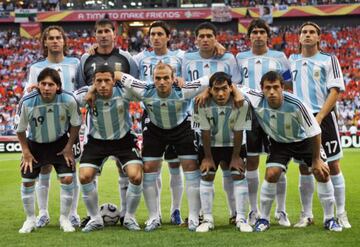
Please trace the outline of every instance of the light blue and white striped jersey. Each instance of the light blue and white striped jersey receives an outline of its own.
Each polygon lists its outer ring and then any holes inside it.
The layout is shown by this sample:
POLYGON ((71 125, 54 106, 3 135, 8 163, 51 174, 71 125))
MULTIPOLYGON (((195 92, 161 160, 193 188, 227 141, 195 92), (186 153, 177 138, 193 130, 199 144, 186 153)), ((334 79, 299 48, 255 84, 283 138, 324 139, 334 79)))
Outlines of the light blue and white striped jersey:
POLYGON ((181 77, 181 69, 183 57, 185 52, 181 50, 177 50, 173 51, 168 50, 167 54, 159 56, 153 51, 145 50, 138 54, 133 57, 138 66, 139 70, 139 80, 145 81, 149 83, 153 83, 153 72, 156 65, 161 61, 166 64, 170 64, 175 71, 175 76, 181 77))
POLYGON ((198 107, 198 113, 200 125, 201 130, 211 130, 211 147, 229 147, 233 146, 233 131, 251 130, 251 117, 250 104, 247 99, 244 102, 243 106, 239 108, 233 107, 233 101, 231 100, 224 106, 217 105, 215 101, 212 99, 206 103, 205 107, 198 107))
POLYGON ((279 51, 269 49, 266 53, 262 55, 255 55, 251 50, 243 52, 237 54, 236 58, 242 78, 241 84, 251 89, 261 90, 260 82, 262 76, 266 73, 270 71, 275 71, 279 73, 283 78, 285 82, 290 82, 291 80, 290 65, 284 53, 279 51))
POLYGON ((192 98, 208 87, 209 80, 207 76, 200 78, 195 81, 186 83, 184 87, 180 88, 173 85, 171 93, 167 98, 158 97, 157 91, 154 84, 148 84, 144 81, 138 80, 127 74, 123 74, 121 81, 126 88, 129 88, 136 97, 141 99, 146 109, 151 122, 158 127, 164 129, 171 129, 178 126, 188 117, 191 104, 192 98))
POLYGON ((345 89, 343 77, 340 65, 336 57, 319 51, 317 54, 311 57, 304 57, 300 54, 292 54, 289 59, 291 63, 291 68, 293 79, 293 93, 299 98, 315 113, 319 112, 325 102, 331 88, 338 88, 341 92, 345 89))
POLYGON ((28 139, 40 143, 45 143, 54 142, 65 134, 68 130, 70 126, 81 126, 81 115, 78 104, 73 94, 63 90, 61 93, 57 94, 53 102, 47 103, 43 101, 39 92, 37 91, 33 91, 22 98, 19 104, 16 119, 16 132, 23 132, 27 130, 28 135, 28 139))
POLYGON ((210 77, 213 73, 218 72, 224 72, 232 76, 232 81, 237 84, 241 81, 241 76, 239 72, 236 60, 232 53, 226 53, 221 57, 214 57, 207 59, 202 58, 199 51, 195 52, 189 52, 185 53, 182 65, 182 77, 187 81, 192 81, 197 79, 203 76, 208 76, 210 77))
POLYGON ((283 91, 283 102, 280 108, 274 109, 270 107, 263 93, 252 90, 246 90, 245 94, 253 107, 258 121, 266 134, 276 141, 282 143, 287 143, 298 142, 317 135, 321 133, 320 127, 310 109, 302 103, 300 99, 289 93, 283 91))
POLYGON ((71 92, 75 90, 76 79, 76 75, 78 70, 80 66, 80 60, 74 57, 70 57, 66 56, 62 62, 58 63, 52 63, 45 59, 35 63, 30 66, 27 83, 26 82, 25 88, 31 83, 38 83, 37 78, 40 73, 43 69, 48 67, 54 69, 58 71, 60 75, 62 84, 62 89, 71 92))
MULTIPOLYGON (((130 131, 132 124, 129 112, 129 102, 133 100, 128 91, 123 86, 116 84, 113 88, 113 93, 111 98, 105 99, 97 95, 94 106, 91 110, 88 106, 86 117, 86 132, 94 138, 102 140, 116 140, 120 139, 126 135, 126 133, 130 131)), ((79 102, 81 106, 86 106, 85 97, 89 87, 85 86, 74 92, 76 98, 79 102)))

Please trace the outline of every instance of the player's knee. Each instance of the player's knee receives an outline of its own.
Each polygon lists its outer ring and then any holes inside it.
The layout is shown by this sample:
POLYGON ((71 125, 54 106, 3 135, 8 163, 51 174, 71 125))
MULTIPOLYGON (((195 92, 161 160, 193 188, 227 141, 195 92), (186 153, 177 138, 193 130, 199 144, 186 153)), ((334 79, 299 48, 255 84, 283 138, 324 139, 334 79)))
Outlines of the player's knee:
POLYGON ((129 176, 129 180, 132 184, 139 185, 141 184, 143 177, 142 173, 143 172, 139 171, 133 174, 131 175, 133 176, 129 176))
POLYGON ((30 187, 34 186, 35 182, 33 181, 31 182, 23 182, 23 186, 26 187, 30 187))
POLYGON ((278 180, 282 172, 282 168, 278 167, 271 167, 266 169, 266 173, 265 177, 266 181, 270 182, 271 183, 276 183, 278 180))
POLYGON ((246 168, 248 171, 252 171, 258 169, 259 163, 259 156, 248 156, 246 159, 246 168))
POLYGON ((79 175, 79 179, 81 184, 85 184, 89 183, 93 180, 93 176, 89 175, 91 174, 86 174, 80 173, 79 175))
POLYGON ((215 176, 215 172, 210 172, 205 175, 202 175, 201 178, 201 180, 206 181, 210 181, 208 182, 213 181, 214 181, 215 176))
POLYGON ((341 171, 340 166, 340 164, 339 160, 336 160, 328 162, 329 169, 330 171, 330 175, 335 176, 333 175, 338 175, 341 171))
POLYGON ((40 172, 42 174, 47 174, 51 173, 52 169, 52 165, 44 165, 46 166, 42 166, 40 172))
POLYGON ((63 176, 65 177, 61 177, 60 180, 61 184, 71 184, 73 180, 73 177, 71 176, 63 176))
POLYGON ((318 173, 314 173, 314 176, 317 181, 323 183, 325 183, 329 181, 330 177, 329 175, 320 174, 318 173))
POLYGON ((307 165, 301 164, 299 166, 299 171, 301 175, 311 175, 311 171, 307 165))

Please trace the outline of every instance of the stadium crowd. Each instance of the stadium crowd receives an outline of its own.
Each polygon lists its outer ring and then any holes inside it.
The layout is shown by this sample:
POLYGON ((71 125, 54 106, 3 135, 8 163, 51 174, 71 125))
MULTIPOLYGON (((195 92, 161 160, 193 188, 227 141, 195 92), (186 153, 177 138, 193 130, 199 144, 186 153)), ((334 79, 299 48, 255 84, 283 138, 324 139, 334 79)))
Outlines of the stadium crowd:
MULTIPOLYGON (((338 122, 341 133, 346 134, 360 133, 360 27, 332 27, 328 26, 323 28, 321 47, 324 52, 335 54, 339 59, 344 76, 346 90, 341 96, 338 103, 338 122)), ((41 57, 40 48, 40 44, 38 40, 21 38, 15 31, 0 32, 0 135, 11 135, 15 134, 13 129, 16 107, 23 93, 23 88, 25 84, 27 68, 41 57)), ((298 51, 298 42, 297 27, 293 26, 283 28, 274 28, 271 45, 274 49, 283 50, 287 56, 298 51)), ((90 31, 85 30, 68 32, 68 54, 79 57, 91 44, 95 43, 95 39, 90 31)), ((228 30, 221 30, 218 36, 218 41, 234 54, 248 49, 248 43, 245 34, 235 33, 228 30)), ((118 36, 117 43, 121 48, 135 54, 144 49, 149 47, 149 38, 139 30, 136 34, 129 36, 125 33, 118 36)), ((170 49, 180 49, 192 51, 196 49, 194 42, 194 34, 189 30, 179 30, 173 29, 171 32, 172 37, 170 45, 170 49)), ((138 123, 141 113, 141 109, 135 104, 130 109, 134 123, 135 132, 139 127, 138 123)))

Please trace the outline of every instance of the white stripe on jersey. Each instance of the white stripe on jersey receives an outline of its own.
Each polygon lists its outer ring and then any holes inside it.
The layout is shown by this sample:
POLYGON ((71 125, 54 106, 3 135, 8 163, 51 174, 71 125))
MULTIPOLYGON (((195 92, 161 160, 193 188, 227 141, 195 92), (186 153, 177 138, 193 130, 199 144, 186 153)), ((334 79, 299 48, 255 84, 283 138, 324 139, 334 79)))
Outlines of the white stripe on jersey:
POLYGON ((199 51, 195 52, 191 52, 185 53, 183 61, 182 76, 186 81, 190 81, 198 79, 203 76, 208 76, 210 77, 213 73, 222 71, 232 76, 232 81, 235 83, 239 83, 241 80, 241 78, 235 57, 230 53, 226 53, 220 58, 215 57, 207 59, 201 58, 199 51))
POLYGON ((211 130, 211 146, 216 147, 229 147, 233 146, 233 131, 251 130, 251 115, 249 105, 250 103, 245 99, 244 104, 241 108, 234 108, 231 100, 224 106, 220 106, 216 104, 212 99, 205 107, 199 107, 198 112, 199 119, 200 125, 200 129, 205 130, 211 130))
POLYGON ((253 54, 252 50, 239 53, 236 57, 242 79, 241 84, 251 89, 261 90, 260 84, 261 78, 263 75, 270 71, 275 71, 282 75, 285 81, 291 81, 290 65, 284 53, 277 51, 269 49, 265 54, 259 56, 253 54))
POLYGON ((203 90, 208 87, 209 80, 207 76, 200 78, 199 80, 188 83, 182 88, 174 86, 172 88, 171 94, 166 98, 162 98, 158 96, 157 91, 154 84, 149 85, 145 82, 138 80, 127 74, 123 74, 121 81, 123 85, 131 90, 134 95, 142 100, 148 113, 149 118, 153 124, 160 128, 167 129, 171 129, 178 126, 188 117, 192 99, 195 96, 203 90))
POLYGON ((181 77, 181 69, 184 52, 185 51, 179 50, 172 51, 168 50, 167 54, 160 56, 156 55, 154 51, 150 51, 144 50, 144 51, 134 56, 134 59, 137 64, 139 68, 139 80, 145 81, 149 83, 153 83, 153 72, 156 65, 161 61, 166 64, 170 64, 175 71, 175 76, 181 77))
POLYGON ((246 92, 246 97, 250 100, 260 124, 265 132, 267 134, 277 142, 285 143, 298 142, 308 138, 312 137, 321 133, 320 127, 312 113, 297 97, 286 92, 284 92, 284 98, 283 103, 280 108, 274 109, 269 106, 267 101, 262 93, 256 92, 251 90, 246 92))
POLYGON ((294 94, 298 97, 315 113, 319 112, 326 100, 330 88, 337 88, 342 92, 345 88, 342 73, 339 67, 338 61, 336 57, 320 52, 311 57, 302 57, 301 54, 294 54, 290 56, 291 67, 293 79, 293 85, 294 94))
POLYGON ((73 126, 81 126, 81 117, 77 102, 72 94, 64 91, 56 96, 54 101, 50 103, 44 103, 41 98, 40 94, 36 91, 35 91, 23 97, 19 105, 19 108, 16 119, 18 119, 16 130, 18 132, 23 132, 28 129, 28 138, 33 141, 40 143, 46 143, 53 142, 60 138, 68 131, 70 124, 73 126))
MULTIPOLYGON (((87 109, 87 132, 94 138, 102 140, 116 140, 120 139, 126 135, 126 133, 130 131, 131 127, 131 121, 129 111, 129 103, 131 99, 125 87, 117 85, 113 87, 113 96, 109 99, 104 99, 97 97, 94 103, 94 109, 87 109)), ((86 104, 84 99, 89 87, 85 86, 75 92, 76 97, 82 106, 86 104)))
POLYGON ((62 89, 71 92, 75 91, 76 75, 78 70, 80 66, 80 60, 74 57, 65 57, 63 61, 59 63, 51 63, 46 59, 35 63, 30 66, 27 83, 26 82, 25 88, 27 88, 30 83, 38 84, 37 78, 40 73, 43 69, 48 67, 54 69, 58 71, 60 75, 62 84, 62 89))

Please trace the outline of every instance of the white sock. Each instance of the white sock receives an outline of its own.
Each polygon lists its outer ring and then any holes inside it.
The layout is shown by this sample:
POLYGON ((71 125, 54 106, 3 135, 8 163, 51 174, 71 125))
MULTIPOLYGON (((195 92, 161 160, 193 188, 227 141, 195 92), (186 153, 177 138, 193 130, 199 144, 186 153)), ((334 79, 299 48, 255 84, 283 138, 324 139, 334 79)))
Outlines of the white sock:
POLYGON ((157 187, 156 187, 158 198, 158 210, 160 218, 161 216, 161 196, 162 186, 162 182, 161 169, 160 172, 159 171, 158 176, 156 182, 157 187))
POLYGON ((180 168, 170 168, 169 166, 170 176, 170 188, 172 197, 171 206, 171 212, 169 213, 175 212, 173 211, 177 209, 180 210, 183 192, 184 187, 183 185, 183 181, 182 174, 180 168))
POLYGON ((252 211, 257 212, 258 212, 257 199, 258 197, 257 192, 258 194, 259 180, 259 169, 252 171, 246 171, 246 177, 248 185, 249 201, 250 207, 252 211))
POLYGON ((127 190, 126 197, 126 217, 134 218, 135 217, 135 213, 140 201, 141 196, 143 189, 143 188, 142 184, 138 185, 135 185, 130 182, 127 190))
POLYGON ((234 193, 233 178, 232 180, 231 171, 229 170, 223 170, 223 181, 222 179, 223 184, 223 188, 226 193, 229 212, 230 217, 235 216, 236 214, 236 207, 234 193))
POLYGON ((324 222, 328 219, 333 218, 334 216, 334 205, 335 201, 334 194, 334 189, 332 184, 330 180, 328 182, 324 183, 318 182, 318 193, 319 199, 322 205, 324 213, 324 222))
POLYGON ((126 208, 127 202, 126 200, 129 183, 129 180, 127 176, 120 175, 118 182, 119 186, 120 200, 121 209, 120 210, 120 217, 122 217, 124 216, 126 212, 126 208))
POLYGON ((144 199, 149 213, 149 218, 150 220, 155 219, 159 217, 158 198, 159 196, 157 186, 157 180, 159 176, 159 173, 155 172, 156 173, 144 173, 143 188, 144 199))
POLYGON ((260 195, 260 208, 261 218, 268 220, 270 223, 270 213, 273 201, 274 201, 276 193, 276 189, 277 185, 276 183, 270 183, 265 180, 264 181, 262 184, 260 195))
POLYGON ((277 183, 276 200, 277 203, 276 212, 286 212, 286 190, 287 182, 286 173, 284 172, 282 172, 277 183))
POLYGON ((246 216, 248 208, 248 198, 249 200, 248 193, 248 186, 246 178, 241 180, 235 180, 233 181, 234 193, 236 205, 236 222, 240 220, 241 219, 246 219, 246 216))
POLYGON ((35 187, 36 192, 37 200, 39 211, 39 215, 49 215, 48 210, 48 199, 50 183, 50 173, 48 174, 41 174, 40 172, 38 180, 35 187))
POLYGON ((21 196, 25 213, 28 219, 29 218, 35 218, 35 186, 25 187, 22 183, 21 188, 21 196))
POLYGON ((91 182, 87 184, 83 184, 81 185, 82 195, 88 213, 91 218, 96 218, 100 217, 99 207, 98 202, 98 194, 96 186, 96 185, 93 180, 92 182, 91 182))
POLYGON ((312 207, 313 200, 313 196, 315 189, 315 180, 313 175, 301 175, 300 173, 299 182, 299 186, 300 198, 302 206, 302 213, 303 213, 305 217, 313 218, 312 207))
POLYGON ((345 212, 345 183, 343 174, 340 172, 339 174, 332 176, 331 177, 331 181, 333 185, 334 189, 334 193, 335 199, 336 209, 337 215, 339 215, 345 212))
POLYGON ((74 187, 73 198, 71 207, 70 211, 70 215, 78 216, 76 215, 78 215, 77 211, 79 198, 80 192, 80 188, 79 183, 80 185, 79 179, 76 172, 74 173, 73 174, 73 181, 74 187))
POLYGON ((186 190, 188 201, 189 217, 189 222, 193 221, 195 225, 199 225, 199 212, 201 207, 200 196, 200 180, 201 174, 200 170, 194 170, 196 171, 192 171, 184 172, 186 183, 186 190))
POLYGON ((62 215, 68 218, 72 204, 74 191, 74 184, 73 182, 70 184, 61 184, 60 197, 60 215, 62 215))
POLYGON ((212 221, 213 220, 212 213, 213 204, 214 198, 214 182, 212 181, 205 181, 201 179, 200 182, 200 192, 201 208, 203 212, 204 218, 204 219, 212 221))

